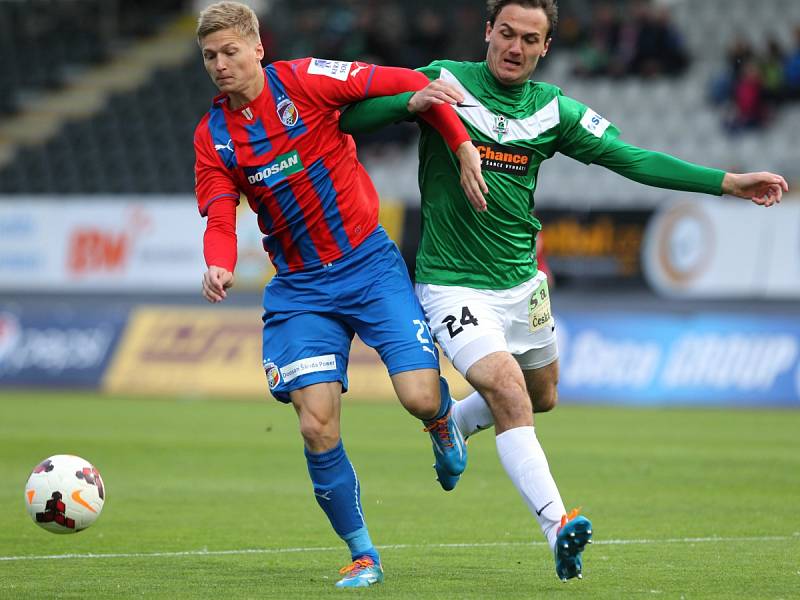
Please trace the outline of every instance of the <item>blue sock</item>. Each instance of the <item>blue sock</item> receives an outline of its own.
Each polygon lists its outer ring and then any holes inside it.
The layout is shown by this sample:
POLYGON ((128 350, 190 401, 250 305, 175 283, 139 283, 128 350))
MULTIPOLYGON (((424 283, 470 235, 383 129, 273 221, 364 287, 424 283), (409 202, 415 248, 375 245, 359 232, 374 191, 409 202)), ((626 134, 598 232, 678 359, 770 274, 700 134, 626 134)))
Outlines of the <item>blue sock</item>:
POLYGON ((440 375, 440 408, 436 415, 431 419, 424 421, 426 425, 440 419, 447 415, 447 414, 450 409, 452 402, 447 381, 442 377, 440 375))
POLYGON ((376 563, 380 562, 379 556, 371 541, 364 518, 360 498, 360 486, 354 469, 347 456, 341 440, 335 448, 322 453, 316 454, 304 449, 309 473, 317 502, 326 514, 336 533, 347 543, 353 559, 366 555, 371 556, 376 563))

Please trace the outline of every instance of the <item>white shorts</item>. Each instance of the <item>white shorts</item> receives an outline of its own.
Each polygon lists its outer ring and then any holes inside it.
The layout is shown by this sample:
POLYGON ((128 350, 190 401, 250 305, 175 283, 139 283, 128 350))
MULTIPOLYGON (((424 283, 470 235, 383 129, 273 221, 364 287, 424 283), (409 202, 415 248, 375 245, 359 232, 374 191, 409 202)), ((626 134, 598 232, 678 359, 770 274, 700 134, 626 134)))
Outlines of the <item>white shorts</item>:
POLYGON ((555 325, 552 315, 546 275, 539 270, 535 277, 513 288, 505 290, 490 290, 417 283, 414 289, 425 311, 431 331, 448 358, 463 375, 480 359, 494 352, 507 351, 515 357, 523 370, 542 368, 558 359, 555 325))

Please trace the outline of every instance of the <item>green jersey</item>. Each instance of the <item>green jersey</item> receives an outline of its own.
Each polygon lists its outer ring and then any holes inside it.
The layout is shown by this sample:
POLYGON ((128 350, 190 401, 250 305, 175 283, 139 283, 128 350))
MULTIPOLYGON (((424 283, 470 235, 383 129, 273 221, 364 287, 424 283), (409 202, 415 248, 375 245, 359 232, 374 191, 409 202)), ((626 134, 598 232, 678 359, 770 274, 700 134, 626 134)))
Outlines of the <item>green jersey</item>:
MULTIPOLYGON (((418 69, 432 80, 441 79, 460 87, 465 100, 455 108, 482 158, 482 173, 488 186, 487 211, 479 213, 473 209, 461 187, 458 160, 437 132, 423 121, 419 152, 419 183, 422 201, 422 232, 416 267, 417 282, 485 289, 509 289, 536 275, 535 242, 542 225, 533 215, 535 191, 540 163, 559 152, 587 164, 594 162, 641 183, 665 188, 719 194, 724 172, 681 161, 669 155, 637 148, 617 139, 620 130, 590 108, 562 94, 560 88, 544 83, 530 81, 515 87, 502 86, 493 76, 486 63, 443 61, 418 69)), ((346 110, 339 123, 342 130, 351 133, 367 131, 411 116, 406 107, 411 93, 390 97, 368 99, 346 110)))
POLYGON ((439 134, 427 124, 421 124, 419 182, 422 201, 422 230, 415 277, 419 282, 487 289, 508 289, 530 279, 536 274, 535 241, 542 224, 533 215, 535 192, 540 164, 558 151, 588 164, 619 134, 618 130, 606 120, 579 102, 564 96, 559 88, 545 83, 529 81, 519 86, 507 87, 497 82, 485 63, 438 61, 420 70, 432 80, 441 79, 462 88, 465 100, 455 108, 482 158, 482 172, 489 189, 486 212, 478 213, 472 208, 460 186, 458 161, 439 134))

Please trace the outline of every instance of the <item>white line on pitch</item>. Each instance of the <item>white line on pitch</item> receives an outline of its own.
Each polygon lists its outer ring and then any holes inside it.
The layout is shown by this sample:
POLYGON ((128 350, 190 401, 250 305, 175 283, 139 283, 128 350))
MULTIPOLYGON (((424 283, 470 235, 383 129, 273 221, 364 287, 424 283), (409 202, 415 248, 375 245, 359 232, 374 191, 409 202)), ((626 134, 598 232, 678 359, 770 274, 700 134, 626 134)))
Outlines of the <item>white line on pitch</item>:
MULTIPOLYGON (((342 546, 327 547, 264 548, 223 550, 209 550, 205 549, 185 551, 139 553, 95 553, 48 555, 6 556, 0 556, 1 561, 85 559, 138 558, 163 557, 209 556, 325 552, 342 550, 342 546)), ((758 542, 800 540, 800 532, 787 536, 670 538, 664 539, 612 539, 595 541, 593 545, 638 545, 683 544, 733 542, 758 542)), ((387 545, 377 545, 379 550, 410 549, 421 550, 439 548, 474 548, 532 546, 543 546, 546 542, 490 542, 486 543, 403 544, 387 545)))

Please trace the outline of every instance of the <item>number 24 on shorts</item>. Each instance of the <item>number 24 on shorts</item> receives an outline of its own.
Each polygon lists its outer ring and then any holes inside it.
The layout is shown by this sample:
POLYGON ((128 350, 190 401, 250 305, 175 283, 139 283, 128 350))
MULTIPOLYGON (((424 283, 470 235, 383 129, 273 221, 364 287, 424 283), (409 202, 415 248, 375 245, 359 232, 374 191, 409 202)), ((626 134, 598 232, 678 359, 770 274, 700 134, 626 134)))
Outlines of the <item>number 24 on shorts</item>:
POLYGON ((478 325, 478 321, 472 314, 467 306, 462 306, 460 321, 456 316, 450 315, 446 316, 441 322, 446 325, 451 339, 452 339, 464 330, 464 326, 472 325, 476 326, 478 325), (460 325, 455 324, 459 321, 460 325))

